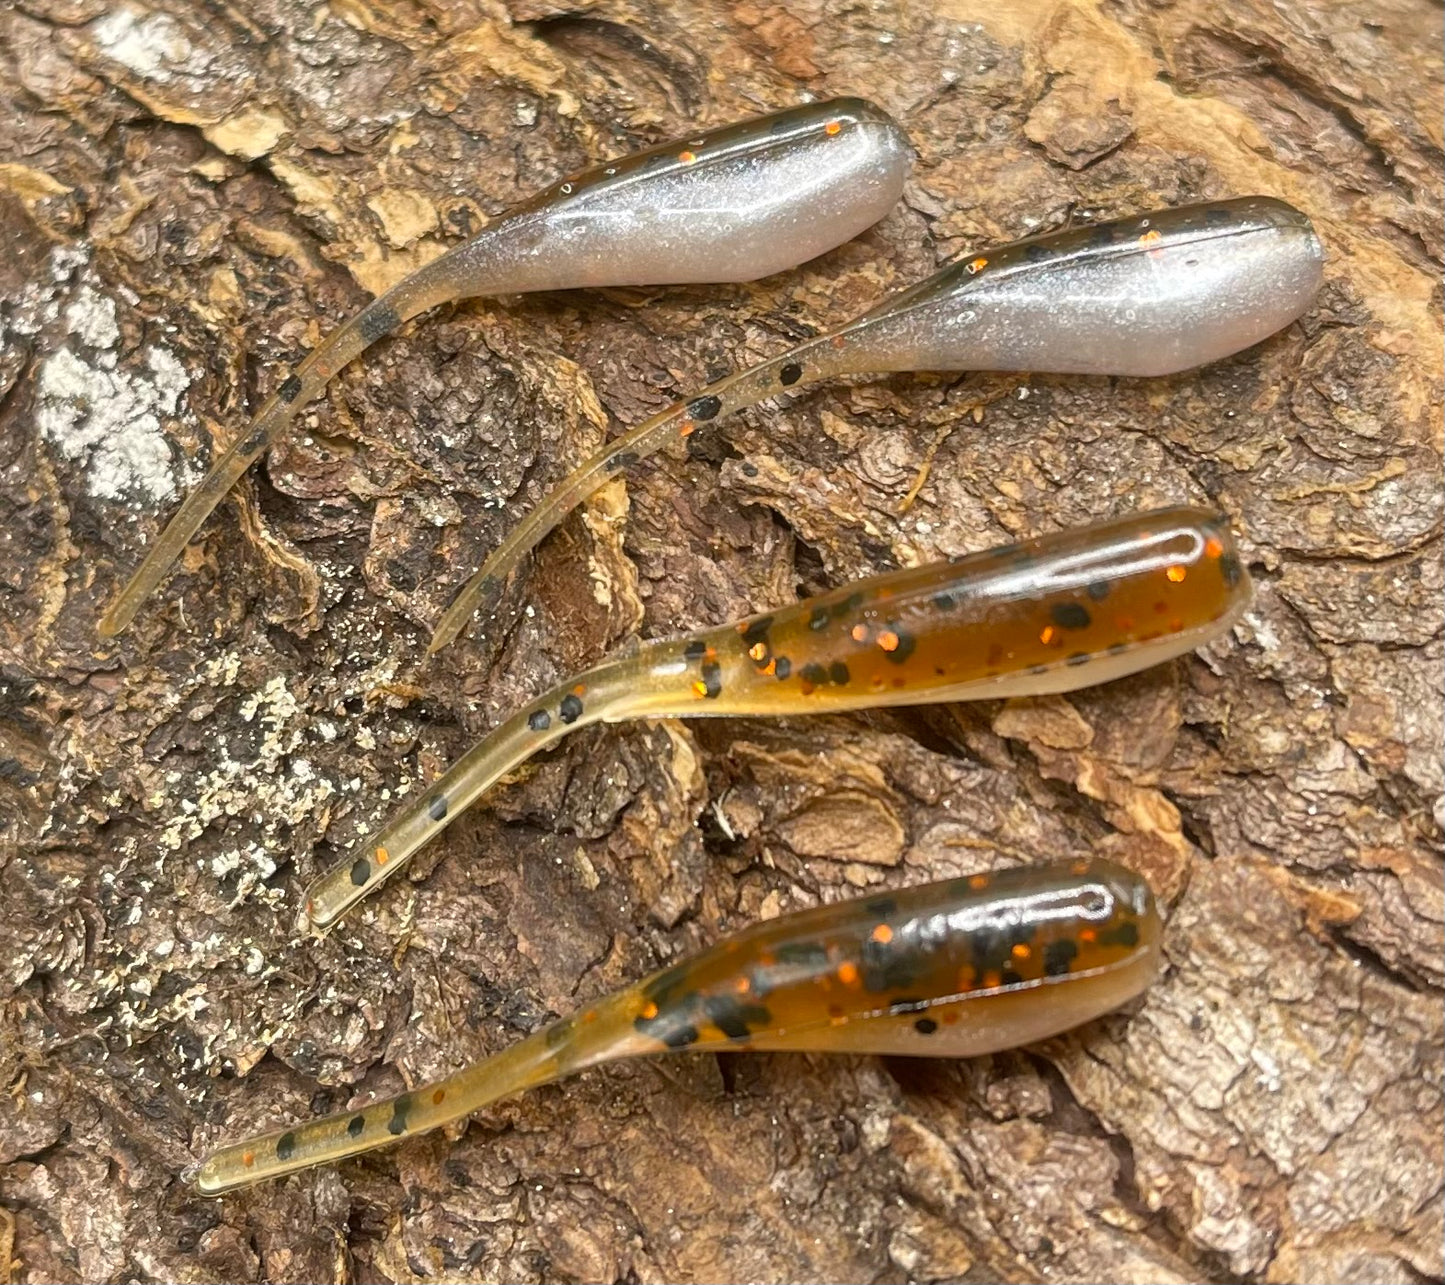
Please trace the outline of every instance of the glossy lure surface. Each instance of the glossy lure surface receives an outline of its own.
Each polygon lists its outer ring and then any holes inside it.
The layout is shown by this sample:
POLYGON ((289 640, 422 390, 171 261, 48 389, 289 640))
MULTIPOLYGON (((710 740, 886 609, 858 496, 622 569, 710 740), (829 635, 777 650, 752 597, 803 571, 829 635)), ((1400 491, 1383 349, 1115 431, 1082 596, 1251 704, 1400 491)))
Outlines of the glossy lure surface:
POLYGON ((508 718, 393 818, 364 851, 341 861, 308 888, 306 910, 314 926, 323 930, 402 866, 504 774, 567 732, 596 721, 695 715, 787 715, 1067 691, 1119 677, 1188 651, 1224 631, 1250 601, 1250 586, 1224 519, 1203 510, 1172 508, 1055 534, 1020 544, 868 579, 776 611, 673 640, 650 642, 625 658, 609 661, 558 685, 508 718))
POLYGON ((414 316, 444 302, 481 295, 583 287, 748 281, 790 268, 845 242, 881 218, 899 198, 912 157, 906 136, 886 112, 860 99, 837 99, 779 112, 600 165, 553 185, 470 240, 418 269, 339 328, 295 368, 173 517, 97 627, 107 637, 124 629, 222 496, 339 370, 370 345, 414 316))
POLYGON ((1262 196, 1171 209, 1036 237, 960 257, 925 282, 902 292, 840 329, 705 387, 627 432, 580 466, 515 527, 456 597, 438 623, 428 650, 435 652, 455 639, 478 608, 490 611, 516 566, 569 512, 601 485, 676 437, 688 437, 697 426, 804 385, 841 375, 922 370, 993 370, 1155 376, 1199 366, 1248 347, 1293 321, 1309 307, 1322 281, 1323 250, 1307 217, 1285 203, 1262 196))
POLYGON ((364 1152, 465 1117, 492 1102, 607 1061, 679 1050, 714 1049, 973 1056, 1036 1041, 1100 1016, 1144 991, 1159 970, 1160 922, 1150 890, 1141 878, 1110 862, 1096 860, 972 875, 811 909, 750 927, 692 958, 653 975, 436 1084, 220 1148, 207 1157, 196 1174, 199 1190, 207 1195, 364 1152))

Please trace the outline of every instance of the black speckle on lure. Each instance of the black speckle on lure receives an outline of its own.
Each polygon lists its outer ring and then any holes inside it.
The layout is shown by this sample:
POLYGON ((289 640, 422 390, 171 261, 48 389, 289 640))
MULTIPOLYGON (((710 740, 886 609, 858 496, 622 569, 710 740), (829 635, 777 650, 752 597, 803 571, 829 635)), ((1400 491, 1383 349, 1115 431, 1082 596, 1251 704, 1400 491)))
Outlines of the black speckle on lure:
MULTIPOLYGON (((152 546, 140 567, 97 626, 104 637, 123 630, 221 498, 257 456, 280 436, 302 407, 321 394, 331 377, 369 346, 424 311, 457 298, 581 287, 736 282, 766 277, 815 257, 856 235, 887 213, 901 193, 912 156, 904 133, 882 110, 859 99, 834 99, 748 121, 601 165, 553 185, 462 244, 420 268, 336 330, 281 383, 247 430, 219 457, 152 546)), ((718 399, 704 393, 697 400, 700 419, 719 413, 718 399)))
MULTIPOLYGON (((684 639, 651 642, 558 685, 500 724, 416 800, 405 805, 367 846, 326 873, 308 890, 312 923, 325 931, 360 898, 380 886, 504 774, 565 733, 597 721, 705 715, 797 715, 896 705, 1062 692, 1121 676, 1187 651, 1224 632, 1250 600, 1249 582, 1235 563, 1232 537, 1219 516, 1194 509, 1168 509, 1070 531, 948 562, 898 571, 684 639), (357 859, 369 861, 368 877, 359 885, 352 874, 357 859), (446 800, 445 815, 434 815, 437 800, 446 800)), ((890 954, 877 965, 896 977, 897 956, 890 954)))
POLYGON ((492 1102, 604 1062, 676 1051, 727 1049, 928 1056, 973 1056, 1033 1042, 1093 1019, 1139 995, 1158 973, 1161 926, 1148 885, 1138 876, 1105 860, 1017 868, 931 883, 806 910, 754 925, 687 959, 624 989, 435 1084, 421 1086, 393 1098, 220 1147, 197 1168, 196 1187, 207 1196, 351 1156, 463 1119, 492 1102))
POLYGON ((1143 376, 1170 374, 1210 362, 1253 345, 1299 317, 1311 304, 1322 281, 1323 251, 1307 217, 1270 197, 1248 197, 1226 202, 1154 211, 1145 216, 1040 236, 961 256, 932 277, 893 296, 832 334, 822 335, 755 367, 720 379, 652 417, 574 471, 511 531, 445 612, 428 647, 434 652, 456 638, 482 599, 474 584, 479 576, 505 577, 583 499, 611 476, 605 461, 618 448, 645 457, 702 422, 751 406, 786 389, 839 376, 921 370, 999 370, 1143 376))

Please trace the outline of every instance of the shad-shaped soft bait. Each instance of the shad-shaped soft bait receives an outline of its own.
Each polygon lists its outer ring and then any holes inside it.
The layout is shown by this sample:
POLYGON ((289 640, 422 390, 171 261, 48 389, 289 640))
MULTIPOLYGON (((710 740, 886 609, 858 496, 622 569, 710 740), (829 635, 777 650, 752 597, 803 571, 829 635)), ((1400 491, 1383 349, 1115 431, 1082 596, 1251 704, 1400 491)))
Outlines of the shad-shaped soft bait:
POLYGON ((1192 649, 1223 631, 1248 603, 1251 589, 1224 521, 1208 512, 1179 507, 1052 535, 1030 542, 869 579, 773 612, 675 640, 653 642, 558 685, 508 718, 396 816, 363 852, 343 860, 308 889, 307 912, 314 926, 323 930, 403 865, 505 773, 569 731, 593 722, 671 716, 808 714, 870 707, 1061 692, 1119 677, 1192 649))
POLYGON ((689 436, 697 426, 806 384, 842 375, 921 370, 1015 370, 1155 377, 1199 366, 1255 344, 1300 316, 1314 299, 1322 279, 1323 251, 1307 217, 1282 202, 1260 196, 1167 210, 1029 239, 979 253, 966 254, 923 283, 901 293, 837 331, 807 342, 772 360, 709 385, 627 432, 573 472, 511 532, 443 614, 429 647, 433 653, 454 639, 480 605, 490 611, 515 567, 570 511, 598 487, 672 439, 689 436))
POLYGON ((1140 995, 1159 971, 1160 921, 1147 883, 1120 866, 1097 860, 972 875, 795 913, 744 930, 695 957, 649 977, 440 1082, 392 1098, 225 1146, 206 1158, 195 1175, 200 1192, 211 1194, 354 1155, 458 1120, 499 1099, 608 1061, 681 1050, 727 1049, 969 1057, 1036 1041, 1093 1019, 1140 995))
POLYGON ((211 511, 246 469, 347 362, 413 316, 444 302, 472 296, 584 287, 749 281, 800 264, 855 236, 882 217, 900 196, 912 156, 906 137, 886 112, 860 99, 839 99, 777 113, 598 166, 549 188, 472 239, 414 272, 336 331, 283 380, 249 427, 221 457, 172 519, 97 628, 105 636, 123 630, 211 511))

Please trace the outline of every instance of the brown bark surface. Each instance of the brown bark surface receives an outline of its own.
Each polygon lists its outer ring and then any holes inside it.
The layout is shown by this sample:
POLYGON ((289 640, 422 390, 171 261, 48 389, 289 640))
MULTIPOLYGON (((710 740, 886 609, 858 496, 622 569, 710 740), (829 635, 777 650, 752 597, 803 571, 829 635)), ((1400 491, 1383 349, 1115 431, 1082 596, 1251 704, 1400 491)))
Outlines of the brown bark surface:
POLYGON ((1415 1281, 1441 1276, 1441 8, 1427 0, 910 0, 909 4, 501 0, 160 0, 18 0, 0 18, 0 1281, 832 1280, 1415 1281), (179 1174, 215 1141, 433 1077, 754 918, 872 888, 1092 850, 1148 873, 1169 907, 1168 971, 1138 1010, 1037 1048, 965 1064, 746 1054, 622 1065, 498 1106, 465 1129, 214 1202, 193 1196, 179 1174), (582 733, 496 791, 394 886, 322 942, 297 932, 299 889, 530 692, 630 639, 721 621, 866 573, 1169 501, 1213 502, 1240 530, 1260 592, 1252 615, 1209 653, 1077 697, 830 718, 637 725, 582 733), (701 381, 847 318, 957 251, 1077 220, 1248 191, 1280 194, 1313 216, 1329 251, 1328 286, 1304 321, 1238 359, 1166 381, 917 375, 831 386, 719 425, 598 495, 549 540, 508 606, 504 645, 423 655, 431 621, 504 530, 582 453, 701 381), (562 173, 650 142, 795 101, 804 93, 870 95, 905 122, 920 156, 904 203, 874 231, 807 267, 754 285, 479 300, 426 317, 354 364, 216 515, 129 636, 101 645, 93 622, 186 488, 305 348, 413 265, 562 173))

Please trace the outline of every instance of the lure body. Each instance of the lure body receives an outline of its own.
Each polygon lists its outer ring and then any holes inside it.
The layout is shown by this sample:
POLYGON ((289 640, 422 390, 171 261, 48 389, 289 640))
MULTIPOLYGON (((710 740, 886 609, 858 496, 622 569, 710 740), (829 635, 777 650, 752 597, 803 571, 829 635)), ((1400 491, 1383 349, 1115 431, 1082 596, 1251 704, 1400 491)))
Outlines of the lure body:
POLYGON ((1322 282, 1323 250, 1306 216, 1273 198, 1249 197, 1172 209, 1023 240, 982 254, 962 256, 923 284, 869 313, 846 339, 865 348, 866 370, 1022 370, 1121 376, 1163 376, 1212 362, 1257 343, 1298 318, 1314 299, 1322 282))
POLYGON ((641 424, 578 468, 513 530, 442 615, 429 648, 434 653, 456 637, 479 606, 489 611, 520 560, 586 496, 672 438, 688 436, 697 426, 802 385, 841 375, 917 370, 1018 370, 1152 377, 1188 369, 1251 346, 1297 318, 1311 304, 1322 280, 1323 251, 1307 217, 1276 199, 1252 197, 1176 209, 1028 239, 986 252, 964 255, 933 276, 837 331, 706 387, 641 424))
POLYGON ((201 1164, 196 1183, 205 1195, 349 1156, 462 1118, 495 1100, 609 1060, 691 1049, 735 1049, 947 1056, 979 1055, 1045 1038, 1101 1015, 1143 992, 1159 970, 1160 922, 1145 881, 1109 862, 1095 860, 956 878, 797 913, 751 927, 685 962, 664 970, 437 1084, 218 1149, 201 1164))
POLYGON ((557 686, 506 720, 386 826, 364 854, 341 861, 308 889, 307 913, 322 930, 386 879, 505 773, 568 731, 592 722, 666 716, 810 714, 870 707, 1061 692, 1119 677, 1191 650, 1225 630, 1250 600, 1250 586, 1225 522, 1209 512, 1179 507, 1052 535, 1026 543, 872 578, 767 614, 677 639, 648 643, 626 658, 610 661, 557 686))
POLYGON ((559 182, 465 243, 423 266, 334 332, 285 380, 172 519, 97 628, 107 637, 123 630, 222 496, 336 373, 364 349, 409 319, 443 302, 471 296, 595 286, 749 281, 800 264, 853 237, 885 215, 901 194, 912 154, 905 135, 884 111, 859 99, 838 99, 776 113, 602 165, 559 182))

